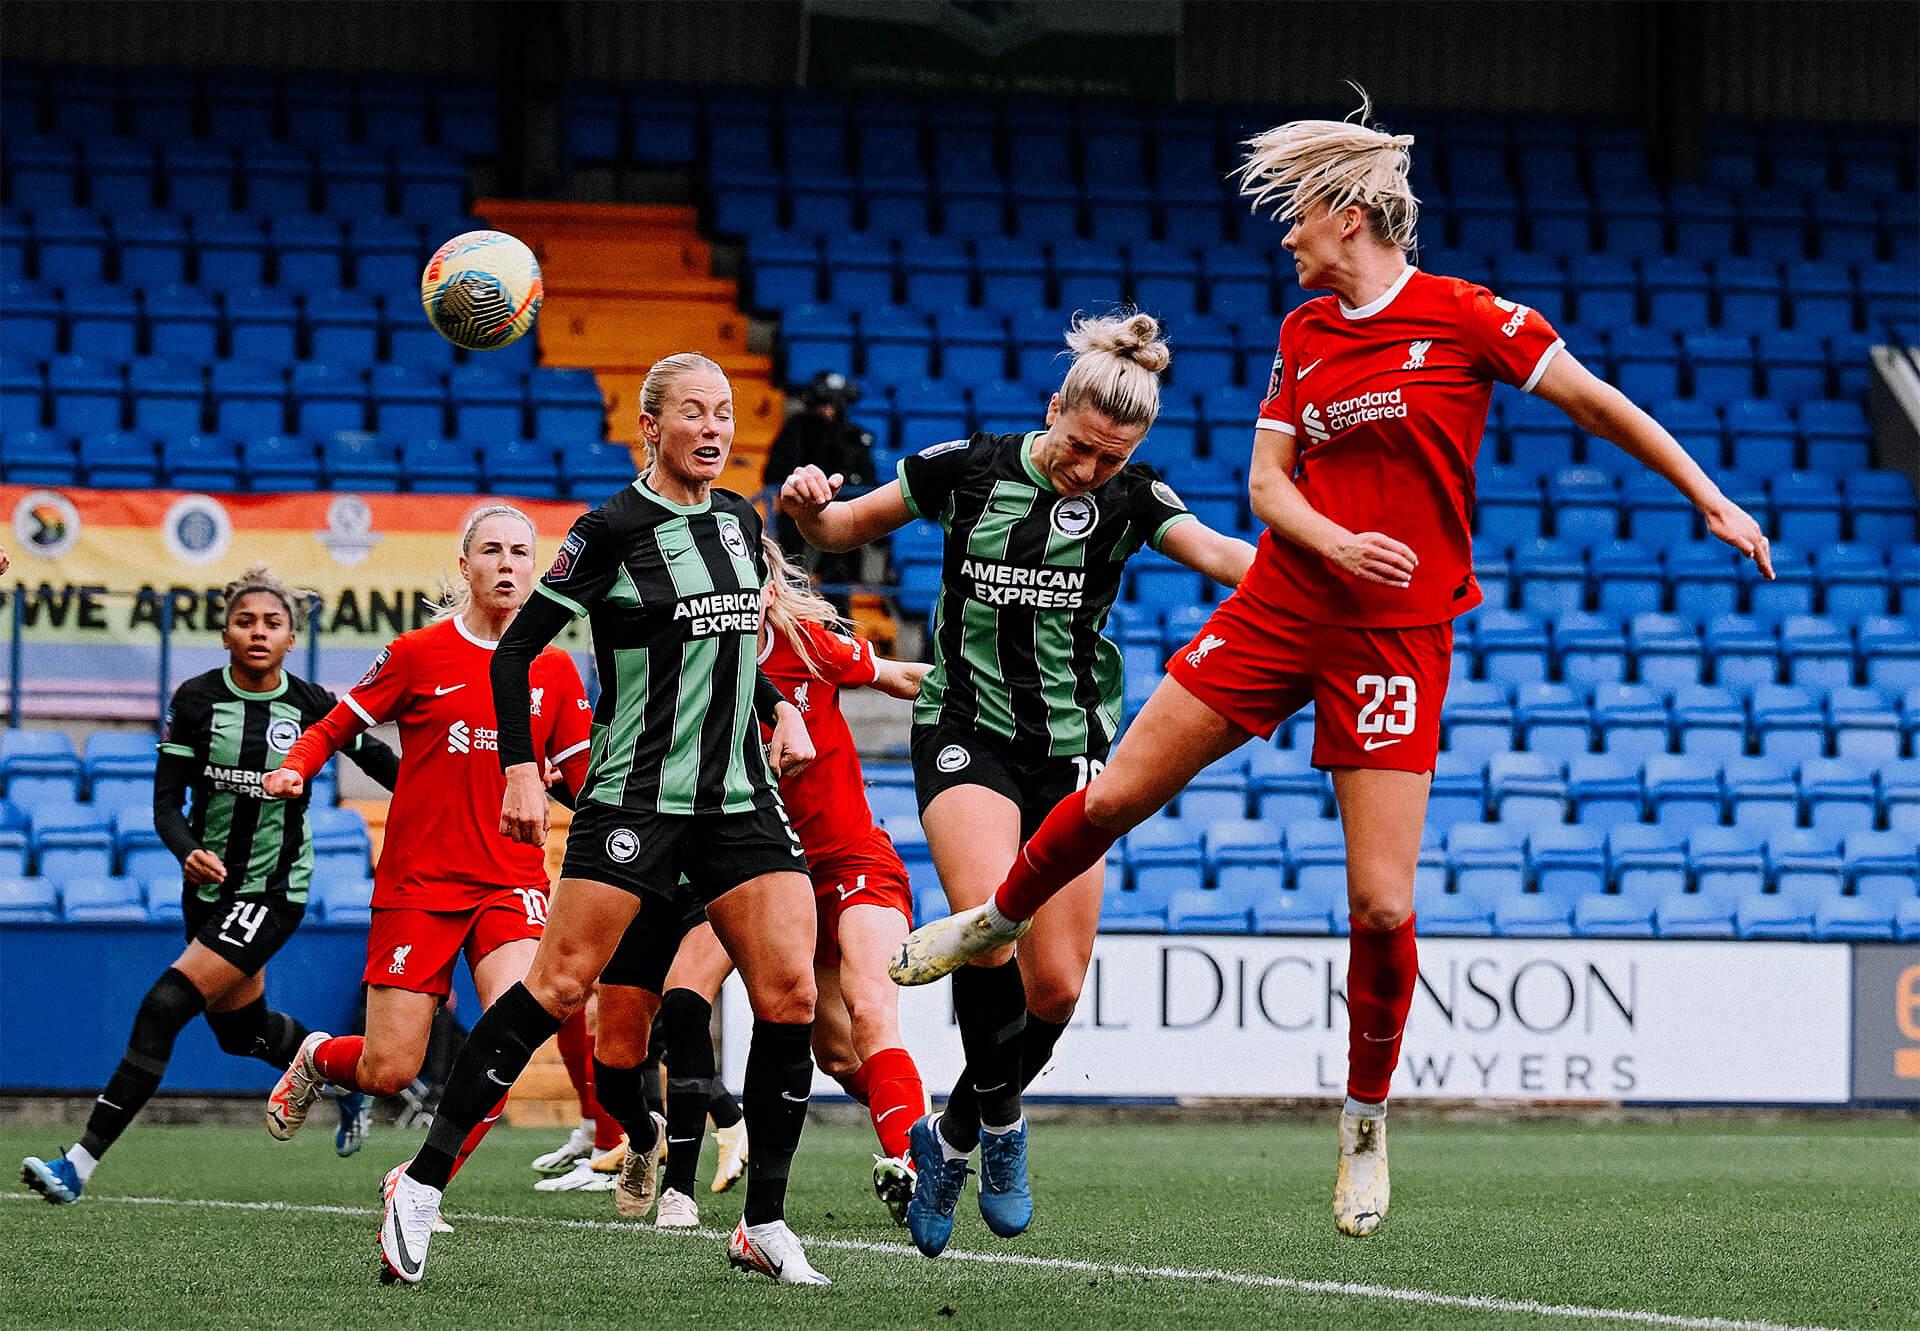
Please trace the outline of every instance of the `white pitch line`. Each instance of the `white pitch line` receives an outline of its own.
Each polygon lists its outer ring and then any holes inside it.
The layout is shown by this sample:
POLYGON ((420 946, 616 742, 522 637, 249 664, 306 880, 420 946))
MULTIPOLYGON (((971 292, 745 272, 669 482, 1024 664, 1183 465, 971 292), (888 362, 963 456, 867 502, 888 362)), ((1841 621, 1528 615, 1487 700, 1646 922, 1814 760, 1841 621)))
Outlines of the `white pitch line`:
MULTIPOLYGON (((1603 1321, 1704 1331, 1834 1331, 1838 1329, 1755 1320, 1687 1316, 1639 1310, 1579 1306, 1336 1281, 1315 1280, 1212 1269, 1194 1269, 949 1249, 940 1260, 1114 1276, 1231 1284, 1235 1286, 1564 1319, 1603 1321)), ((663 1230, 641 1222, 447 1212, 448 1221, 582 1231, 617 1232, 726 1241, 731 1232, 703 1228, 663 1230)), ((134 1196, 101 1196, 86 1200, 134 1205, 375 1218, 383 1213, 372 1207, 134 1196)), ((922 1263, 927 1260, 909 1245, 815 1236, 802 1238, 810 1248, 906 1257, 922 1263)), ((5 1193, 0 1199, 42 1202, 31 1194, 5 1193)))

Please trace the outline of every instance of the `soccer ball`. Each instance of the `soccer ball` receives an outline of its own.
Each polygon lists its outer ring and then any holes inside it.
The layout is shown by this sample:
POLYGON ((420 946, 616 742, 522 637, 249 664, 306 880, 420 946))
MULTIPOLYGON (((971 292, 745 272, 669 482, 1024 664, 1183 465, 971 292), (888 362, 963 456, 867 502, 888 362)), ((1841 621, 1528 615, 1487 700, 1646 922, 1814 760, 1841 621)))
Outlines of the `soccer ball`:
POLYGON ((421 299, 426 316, 437 331, 455 345, 471 350, 493 350, 511 344, 532 328, 544 294, 540 268, 531 250, 517 238, 499 231, 480 230, 461 234, 444 243, 431 257, 421 277, 421 299))

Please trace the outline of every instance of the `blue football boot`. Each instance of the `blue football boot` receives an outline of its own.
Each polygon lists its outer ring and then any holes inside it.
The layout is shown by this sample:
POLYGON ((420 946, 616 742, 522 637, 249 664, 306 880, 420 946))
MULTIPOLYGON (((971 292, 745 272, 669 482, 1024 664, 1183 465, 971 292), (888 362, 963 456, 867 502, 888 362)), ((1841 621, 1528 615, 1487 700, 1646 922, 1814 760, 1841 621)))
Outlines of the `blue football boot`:
POLYGON ((337 1096, 336 1103, 339 1119, 335 1142, 337 1155, 344 1158, 355 1154, 367 1139, 370 1127, 370 1099, 362 1092, 341 1090, 337 1096))
POLYGON ((1016 1237, 1027 1229, 1032 1220, 1033 1203, 1027 1170, 1028 1126, 1023 1119, 1018 1127, 1005 1133, 982 1131, 979 1206, 988 1227, 1000 1238, 1016 1237))
POLYGON ((80 1199, 84 1186, 73 1163, 63 1155, 58 1155, 50 1160, 29 1156, 22 1160, 21 1178, 24 1183, 51 1204, 58 1205, 72 1204, 80 1199))
POLYGON ((970 1170, 965 1159, 947 1160, 938 1136, 936 1116, 926 1115, 917 1120, 910 1130, 909 1152, 916 1174, 914 1192, 906 1211, 907 1225, 916 1247, 926 1256, 936 1257, 945 1249, 952 1235, 955 1210, 970 1170))

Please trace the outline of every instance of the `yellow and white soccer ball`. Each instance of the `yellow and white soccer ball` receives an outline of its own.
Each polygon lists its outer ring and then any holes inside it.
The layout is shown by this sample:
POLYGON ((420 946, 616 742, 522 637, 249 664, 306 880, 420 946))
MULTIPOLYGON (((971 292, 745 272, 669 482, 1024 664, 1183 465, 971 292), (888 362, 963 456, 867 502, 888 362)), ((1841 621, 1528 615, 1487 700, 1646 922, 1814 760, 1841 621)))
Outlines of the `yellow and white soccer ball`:
POLYGON ((492 350, 511 344, 532 328, 543 298, 542 270, 531 250, 515 236, 492 230, 477 230, 456 236, 443 244, 430 258, 421 278, 421 299, 426 316, 438 332, 454 344, 470 350, 492 350))

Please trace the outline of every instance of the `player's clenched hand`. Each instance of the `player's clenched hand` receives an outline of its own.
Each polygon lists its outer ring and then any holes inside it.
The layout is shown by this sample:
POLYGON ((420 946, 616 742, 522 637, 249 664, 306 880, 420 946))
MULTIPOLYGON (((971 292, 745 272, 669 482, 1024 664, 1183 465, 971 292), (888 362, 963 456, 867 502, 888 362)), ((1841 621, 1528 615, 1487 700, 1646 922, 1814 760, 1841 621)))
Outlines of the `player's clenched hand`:
POLYGON ((184 879, 190 885, 218 884, 225 882, 227 874, 223 863, 219 857, 205 849, 194 849, 183 863, 184 879))
POLYGON ((817 466, 809 464, 798 469, 789 476, 781 488, 780 505, 783 510, 797 519, 817 515, 833 501, 843 484, 844 477, 838 473, 828 476, 817 466))
POLYGON ((795 774, 811 764, 815 757, 815 749, 800 711, 790 703, 782 703, 776 710, 776 720, 768 745, 768 759, 777 777, 782 778, 795 774))
POLYGON ((1379 532, 1365 532, 1349 536, 1326 552, 1326 559, 1345 572, 1366 581, 1398 588, 1408 587, 1419 560, 1412 548, 1379 532))
POLYGON ((1705 509, 1703 515, 1709 532, 1755 562, 1763 577, 1769 580, 1774 578, 1769 541, 1759 523, 1739 506, 1723 498, 1720 502, 1705 509))
POLYGON ((266 774, 263 778, 263 792, 270 799, 298 799, 304 791, 304 779, 300 772, 289 768, 282 767, 266 774))
POLYGON ((542 767, 542 780, 545 787, 550 789, 561 780, 563 774, 560 768, 549 758, 544 761, 542 767))
POLYGON ((543 845, 548 832, 548 809, 546 788, 539 766, 534 763, 519 763, 508 768, 499 827, 501 834, 514 841, 531 845, 543 845))

